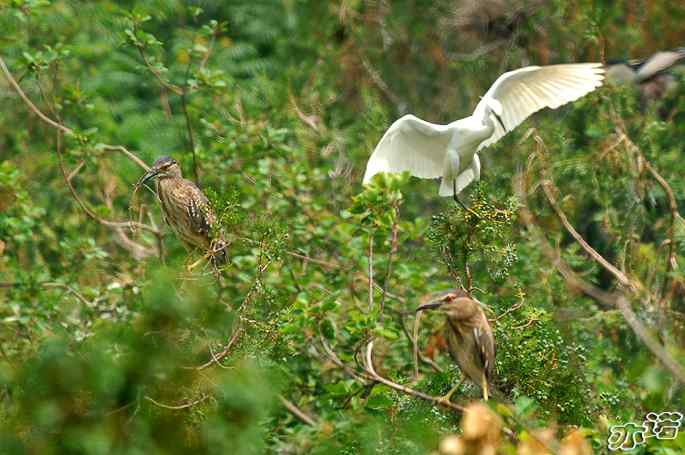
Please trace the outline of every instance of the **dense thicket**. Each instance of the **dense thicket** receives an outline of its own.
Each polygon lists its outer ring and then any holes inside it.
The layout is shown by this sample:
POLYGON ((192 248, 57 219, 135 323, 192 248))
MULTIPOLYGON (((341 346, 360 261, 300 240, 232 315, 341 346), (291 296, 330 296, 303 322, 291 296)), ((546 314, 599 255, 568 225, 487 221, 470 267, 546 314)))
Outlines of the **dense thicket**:
MULTIPOLYGON (((482 155, 484 183, 471 187, 465 197, 479 219, 437 196, 435 182, 381 175, 366 189, 360 183, 367 157, 390 122, 408 111, 436 123, 466 116, 499 73, 525 65, 640 57, 685 44, 685 8, 680 2, 563 0, 500 2, 380 0, 83 1, 11 0, 0 2, 0 57, 7 67, 0 88, 0 453, 286 453, 430 453, 443 435, 460 432, 460 412, 381 383, 369 373, 437 398, 461 378, 445 351, 438 315, 424 316, 419 332, 419 375, 413 360, 414 309, 429 293, 466 285, 488 306, 497 344, 496 383, 510 401, 490 404, 506 428, 500 450, 508 454, 536 434, 556 450, 558 440, 578 426, 597 452, 605 451, 609 425, 642 421, 648 411, 683 410, 685 224, 680 216, 685 204, 685 74, 675 70, 676 88, 659 101, 645 104, 633 86, 608 86, 558 111, 539 113, 482 155), (160 155, 173 155, 208 194, 230 244, 228 266, 217 272, 206 262, 188 271, 201 254, 188 254, 164 224, 153 193, 132 188, 143 171, 125 150, 150 164, 160 155), (596 251, 595 258, 575 237, 583 237, 596 251), (364 362, 373 338, 373 368, 364 362), (53 126, 37 117, 37 110, 53 121, 53 126), (599 254, 615 268, 601 266, 599 254)), ((670 441, 649 440, 644 453, 673 454, 685 452, 685 437, 670 441)), ((454 397, 458 407, 479 398, 478 390, 466 382, 454 397)))

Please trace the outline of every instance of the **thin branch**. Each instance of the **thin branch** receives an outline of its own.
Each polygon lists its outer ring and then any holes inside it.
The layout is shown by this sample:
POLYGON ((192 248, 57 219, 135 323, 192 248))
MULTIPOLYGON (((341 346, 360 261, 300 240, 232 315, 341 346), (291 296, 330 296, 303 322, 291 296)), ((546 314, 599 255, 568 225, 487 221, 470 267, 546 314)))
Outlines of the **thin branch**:
POLYGON ((187 89, 184 87, 180 96, 182 109, 184 115, 186 126, 187 132, 188 146, 191 150, 193 162, 193 174, 195 183, 199 186, 199 181, 198 164, 196 156, 196 151, 191 121, 188 111, 187 106, 186 97, 187 89))
POLYGON ((399 225, 398 221, 399 215, 399 209, 397 205, 395 205, 394 210, 395 214, 391 229, 391 244, 385 276, 383 284, 380 305, 380 311, 379 318, 381 322, 383 321, 385 302, 387 293, 387 289, 392 271, 393 262, 398 249, 398 237, 399 225))
POLYGON ((202 394, 199 398, 190 402, 183 403, 178 405, 170 405, 161 403, 146 395, 144 398, 159 407, 171 410, 180 410, 189 408, 198 404, 206 400, 210 395, 202 394))
POLYGON ((368 275, 369 279, 368 288, 368 311, 370 312, 373 307, 373 257, 373 235, 371 231, 369 231, 368 236, 368 275))
POLYGON ((159 71, 152 66, 147 57, 145 53, 142 45, 135 45, 146 67, 151 74, 156 78, 158 82, 163 88, 168 90, 179 96, 181 96, 183 92, 182 88, 165 80, 162 77, 159 71))
MULTIPOLYGON (((632 281, 622 272, 601 256, 595 249, 590 246, 571 224, 565 214, 558 205, 554 194, 554 190, 558 191, 552 182, 545 168, 543 172, 544 179, 541 186, 550 205, 561 222, 568 232, 585 251, 599 264, 609 272, 623 285, 629 287, 638 286, 632 281)), ((539 144, 538 153, 544 157, 543 150, 547 149, 540 137, 536 135, 534 140, 539 144)))
POLYGON ((669 276, 673 271, 677 265, 675 251, 675 223, 679 216, 677 204, 673 189, 650 162, 646 158, 638 146, 630 139, 625 131, 617 128, 617 132, 626 145, 632 149, 640 158, 652 176, 662 188, 667 197, 668 201, 671 220, 668 232, 668 243, 669 251, 666 263, 666 275, 663 284, 661 302, 667 301, 670 296, 669 283, 673 278, 669 281, 669 276))
POLYGON ((316 426, 318 418, 315 419, 314 417, 310 416, 304 412, 295 405, 280 394, 277 396, 286 409, 299 419, 304 423, 312 426, 316 426))
POLYGON ((54 128, 66 134, 73 135, 73 130, 51 119, 41 112, 23 91, 11 74, 1 56, 0 59, 0 68, 11 86, 33 113, 39 117, 44 122, 54 128))
MULTIPOLYGON (((685 384, 685 369, 673 359, 663 346, 652 336, 648 330, 637 317, 630 306, 627 298, 621 293, 609 293, 600 289, 581 278, 561 260, 559 253, 555 252, 533 220, 532 214, 524 204, 520 210, 521 218, 529 227, 530 232, 536 235, 539 245, 544 253, 564 277, 568 286, 581 291, 606 306, 618 308, 631 329, 636 335, 671 374, 680 382, 685 384)), ((527 194, 520 183, 516 189, 522 204, 527 200, 527 194)), ((635 293, 637 287, 629 286, 628 289, 635 293)), ((607 261, 595 252, 602 260, 607 261)), ((569 225, 573 231, 577 233, 573 227, 569 225)))
POLYGON ((365 369, 372 379, 389 387, 400 392, 414 396, 441 406, 460 412, 464 412, 465 408, 442 398, 429 395, 405 386, 398 384, 379 375, 374 369, 372 356, 373 352, 373 341, 371 341, 367 344, 365 359, 365 369))
POLYGON ((67 178, 67 180, 71 181, 80 171, 83 167, 85 163, 86 162, 82 159, 69 174, 67 178))
POLYGON ((304 260, 305 262, 309 262, 320 265, 327 268, 332 269, 339 269, 341 265, 317 259, 291 251, 286 251, 287 255, 294 257, 304 260))
POLYGON ((43 287, 50 288, 57 288, 65 290, 72 294, 82 303, 88 307, 93 306, 93 303, 87 299, 81 294, 73 288, 65 284, 56 282, 46 282, 39 284, 43 287))
POLYGON ((242 328, 238 327, 235 331, 224 348, 223 351, 218 354, 211 353, 211 359, 205 363, 199 366, 195 367, 188 367, 197 370, 202 370, 211 366, 214 364, 219 364, 220 361, 230 353, 232 347, 242 332, 242 328))

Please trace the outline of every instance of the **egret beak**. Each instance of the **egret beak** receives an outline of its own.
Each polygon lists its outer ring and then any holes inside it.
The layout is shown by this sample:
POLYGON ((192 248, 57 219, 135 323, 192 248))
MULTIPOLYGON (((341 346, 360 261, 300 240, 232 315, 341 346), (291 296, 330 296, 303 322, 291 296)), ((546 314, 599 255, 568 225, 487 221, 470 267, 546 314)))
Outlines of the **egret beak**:
POLYGON ((435 300, 420 306, 416 308, 415 312, 419 313, 418 312, 426 310, 430 310, 438 308, 444 304, 446 302, 443 300, 435 300))
POLYGON ((492 113, 495 117, 503 129, 505 133, 508 132, 508 131, 503 122, 500 116, 493 111, 492 113))
POLYGON ((136 184, 136 188, 141 186, 158 175, 160 171, 160 169, 156 168, 153 167, 148 170, 141 178, 136 184))

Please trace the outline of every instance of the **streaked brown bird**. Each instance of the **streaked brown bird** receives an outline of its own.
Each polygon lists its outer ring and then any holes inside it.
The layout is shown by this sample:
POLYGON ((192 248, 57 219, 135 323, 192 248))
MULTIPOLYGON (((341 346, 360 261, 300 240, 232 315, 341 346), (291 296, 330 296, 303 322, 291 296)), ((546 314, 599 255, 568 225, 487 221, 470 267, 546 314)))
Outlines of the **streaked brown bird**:
POLYGON ((226 262, 226 244, 221 234, 215 236, 213 230, 216 220, 207 198, 193 182, 182 177, 181 169, 177 161, 168 156, 162 156, 156 160, 152 167, 139 181, 135 187, 139 187, 152 179, 156 178, 156 191, 166 222, 186 247, 190 249, 198 249, 210 256, 215 266, 226 262))
MULTIPOLYGON (((464 375, 482 389, 483 399, 488 400, 492 389, 490 385, 495 361, 495 342, 492 330, 480 303, 461 290, 452 290, 443 294, 429 303, 419 306, 415 311, 438 310, 446 316, 445 336, 450 354, 464 375)), ((463 380, 454 387, 443 398, 448 401, 451 396, 462 384, 463 380)))

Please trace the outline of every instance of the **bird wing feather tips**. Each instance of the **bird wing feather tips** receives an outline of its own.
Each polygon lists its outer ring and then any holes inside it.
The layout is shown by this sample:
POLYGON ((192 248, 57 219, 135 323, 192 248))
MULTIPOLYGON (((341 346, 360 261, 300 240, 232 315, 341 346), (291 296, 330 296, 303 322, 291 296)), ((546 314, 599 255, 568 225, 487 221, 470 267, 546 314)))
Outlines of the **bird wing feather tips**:
POLYGON ((582 64, 567 64, 544 66, 532 66, 505 73, 497 79, 474 110, 474 117, 482 117, 486 111, 488 97, 500 102, 503 108, 501 118, 507 131, 503 130, 499 122, 495 122, 495 133, 478 147, 478 151, 496 142, 508 132, 515 128, 532 114, 546 107, 554 109, 573 101, 591 92, 602 85, 605 71, 601 63, 584 63, 582 64))
POLYGON ((410 172, 414 176, 422 178, 438 178, 443 174, 444 159, 447 146, 451 137, 451 133, 448 126, 430 123, 411 115, 405 115, 393 123, 383 136, 368 161, 363 183, 367 184, 373 176, 381 172, 392 173, 410 172))

